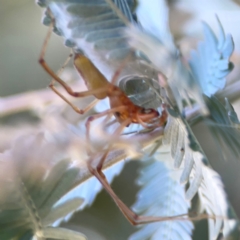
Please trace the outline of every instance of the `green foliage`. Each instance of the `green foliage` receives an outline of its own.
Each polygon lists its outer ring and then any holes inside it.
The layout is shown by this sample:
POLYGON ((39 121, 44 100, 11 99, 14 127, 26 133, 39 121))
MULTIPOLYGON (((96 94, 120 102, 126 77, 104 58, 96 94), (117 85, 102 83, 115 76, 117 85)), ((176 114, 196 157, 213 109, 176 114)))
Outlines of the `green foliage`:
POLYGON ((0 193, 1 198, 0 205, 1 212, 0 215, 0 239, 4 240, 15 239, 32 239, 33 235, 39 239, 44 239, 48 238, 59 239, 77 239, 81 240, 86 239, 82 234, 61 228, 53 228, 54 223, 79 208, 83 201, 80 197, 73 200, 67 201, 56 207, 54 206, 69 190, 75 182, 80 169, 71 166, 69 160, 56 161, 51 165, 53 155, 49 146, 45 145, 41 136, 35 137, 31 136, 24 139, 19 139, 13 149, 1 155, 1 169, 0 184, 1 188, 0 193), (46 153, 39 156, 40 151, 44 151, 46 153), (18 151, 26 151, 24 154, 18 151), (39 149, 36 150, 36 143, 39 149), (26 149, 29 147, 32 151, 26 149))

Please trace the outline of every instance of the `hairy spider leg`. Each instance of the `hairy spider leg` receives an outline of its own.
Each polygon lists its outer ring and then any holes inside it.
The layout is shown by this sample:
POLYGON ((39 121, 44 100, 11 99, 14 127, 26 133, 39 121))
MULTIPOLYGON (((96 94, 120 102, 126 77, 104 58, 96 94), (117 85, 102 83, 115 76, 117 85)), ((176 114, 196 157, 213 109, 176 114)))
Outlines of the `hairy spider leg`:
POLYGON ((84 109, 80 109, 75 105, 73 104, 64 96, 54 87, 53 82, 56 81, 66 90, 68 94, 72 96, 77 98, 80 97, 84 97, 91 96, 95 94, 104 93, 106 92, 106 87, 101 88, 97 89, 87 90, 89 91, 76 92, 72 90, 70 86, 66 83, 49 67, 44 58, 45 56, 46 49, 50 38, 54 22, 54 19, 50 26, 41 51, 39 59, 39 62, 41 65, 45 70, 54 80, 50 83, 49 87, 59 96, 67 103, 73 108, 73 110, 80 114, 84 114, 85 113, 95 106, 98 101, 98 99, 96 99, 91 103, 84 109))
MULTIPOLYGON (((115 193, 109 184, 106 178, 106 177, 102 171, 103 164, 107 157, 111 148, 109 147, 105 152, 102 157, 99 161, 96 166, 93 164, 94 160, 94 158, 90 158, 87 162, 88 168, 91 173, 92 174, 99 180, 104 188, 114 201, 128 221, 133 225, 147 224, 149 223, 167 221, 177 220, 184 221, 193 221, 205 219, 214 219, 217 217, 204 214, 202 214, 198 216, 195 216, 189 217, 188 213, 172 216, 168 216, 164 217, 164 216, 159 217, 149 216, 144 216, 138 215, 134 212, 128 207, 122 201, 115 193)), ((126 122, 121 124, 121 126, 118 130, 118 135, 120 131, 121 131, 127 126, 128 122, 126 122)))

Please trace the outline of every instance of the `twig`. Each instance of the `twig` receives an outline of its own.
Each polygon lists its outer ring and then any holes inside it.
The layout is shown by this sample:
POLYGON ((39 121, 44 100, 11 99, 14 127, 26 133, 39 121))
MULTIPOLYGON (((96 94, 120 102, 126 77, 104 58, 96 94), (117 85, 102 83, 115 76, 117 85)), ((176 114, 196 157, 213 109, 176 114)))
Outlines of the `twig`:
MULTIPOLYGON (((147 147, 151 146, 151 144, 163 136, 163 132, 164 132, 162 127, 158 128, 153 131, 146 134, 147 133, 139 133, 127 139, 136 142, 140 145, 142 149, 146 149, 147 147)), ((118 149, 116 150, 112 150, 108 155, 104 163, 103 169, 105 169, 128 157, 126 151, 122 149, 118 149)), ((74 185, 69 191, 70 191, 77 186, 88 179, 92 176, 87 167, 87 164, 83 164, 80 168, 79 176, 74 185)), ((101 157, 103 153, 101 153, 96 156, 95 157, 96 161, 101 157)), ((136 154, 135 158, 140 156, 138 155, 136 154)), ((133 158, 135 157, 130 157, 133 158)))
MULTIPOLYGON (((0 117, 6 116, 12 114, 24 111, 28 111, 36 109, 39 105, 44 105, 49 103, 53 101, 59 100, 58 96, 49 89, 44 89, 46 90, 40 90, 28 92, 23 93, 14 95, 7 97, 0 98, 0 117)), ((74 87, 72 88, 77 88, 86 89, 85 85, 80 83, 76 83, 70 86, 74 87)), ((65 92, 66 91, 61 88, 63 87, 58 87, 59 91, 64 94, 65 92)), ((59 101, 59 102, 64 103, 63 101, 59 101)))

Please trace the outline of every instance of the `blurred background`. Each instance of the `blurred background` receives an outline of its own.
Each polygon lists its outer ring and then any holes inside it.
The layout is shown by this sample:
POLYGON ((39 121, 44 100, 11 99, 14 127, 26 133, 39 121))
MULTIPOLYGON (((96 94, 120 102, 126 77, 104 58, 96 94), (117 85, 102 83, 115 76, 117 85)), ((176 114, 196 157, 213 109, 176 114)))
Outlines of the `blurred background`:
MULTIPOLYGON (((46 90, 50 80, 49 75, 42 69, 38 63, 39 54, 47 32, 48 28, 42 25, 41 21, 43 10, 39 7, 31 0, 1 0, 0 15, 0 103, 0 112, 3 107, 3 100, 10 96, 40 89, 46 90)), ((236 45, 236 51, 233 57, 235 68, 235 72, 230 75, 230 79, 239 79, 240 32, 239 30, 240 20, 240 1, 213 0, 197 5, 197 1, 185 0, 180 1, 172 0, 169 3, 171 7, 170 9, 171 27, 175 36, 179 41, 183 50, 188 54, 190 48, 196 45, 196 40, 201 39, 201 20, 205 19, 212 28, 216 25, 214 14, 217 13, 223 25, 225 32, 232 34, 236 45)), ((96 200, 92 206, 75 215, 67 225, 73 229, 79 229, 91 239, 108 239, 121 240, 126 239, 136 229, 130 225, 122 215, 108 195, 103 191, 98 196, 96 200)), ((214 169, 220 174, 224 183, 229 199, 238 215, 240 217, 240 173, 240 168, 239 159, 234 159, 230 153, 227 161, 223 160, 219 151, 216 143, 205 125, 201 123, 194 128, 195 132, 214 169)), ((132 162, 127 163, 123 171, 114 181, 112 187, 123 201, 129 206, 134 202, 136 193, 138 189, 134 182, 138 173, 139 164, 136 160, 132 162)), ((22 114, 17 114, 0 117, 0 151, 7 149, 10 145, 12 140, 16 137, 15 133, 12 129, 31 123, 34 129, 39 119, 32 114, 25 112, 22 114)), ((57 71, 61 66, 69 54, 69 49, 64 46, 61 38, 53 34, 48 48, 46 57, 47 61, 53 70, 57 71)), ((235 111, 240 112, 239 102, 234 100, 235 111)), ((47 95, 50 99, 59 98, 49 91, 47 95)), ((196 234, 195 239, 205 239, 206 237, 196 234)), ((24 127, 20 130, 24 133, 24 127)), ((198 224, 207 225, 203 222, 198 224)))

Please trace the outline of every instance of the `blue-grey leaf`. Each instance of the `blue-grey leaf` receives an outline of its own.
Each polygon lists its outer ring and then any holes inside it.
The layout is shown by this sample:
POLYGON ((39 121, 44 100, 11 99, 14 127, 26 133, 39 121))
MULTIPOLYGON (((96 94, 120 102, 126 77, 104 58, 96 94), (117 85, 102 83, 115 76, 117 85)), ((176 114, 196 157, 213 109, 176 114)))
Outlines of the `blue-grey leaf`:
POLYGON ((234 48, 234 44, 232 36, 229 33, 226 37, 226 40, 224 45, 222 49, 222 52, 223 58, 229 58, 233 52, 234 48))
POLYGON ((189 62, 193 75, 200 85, 202 90, 205 95, 210 96, 214 95, 217 91, 222 89, 225 87, 226 81, 225 77, 229 74, 232 69, 232 65, 229 59, 232 53, 234 48, 234 44, 231 35, 225 35, 225 34, 222 26, 217 16, 217 18, 219 29, 219 37, 217 38, 209 26, 205 23, 203 23, 204 35, 205 37, 204 42, 199 43, 197 50, 192 51, 191 56, 189 62))
MULTIPOLYGON (((165 156, 161 154, 156 156, 159 160, 153 159, 148 159, 143 162, 141 173, 138 179, 138 183, 141 185, 141 189, 138 193, 136 203, 132 206, 133 210, 140 214, 148 216, 172 216, 188 212, 189 204, 185 198, 184 188, 176 181, 171 176, 171 172, 162 161, 165 156)), ((169 221, 146 224, 138 228, 138 231, 133 234, 129 237, 129 240, 147 240, 145 239, 153 240, 158 239, 165 240, 169 239, 173 240, 178 239, 191 240, 191 237, 193 226, 191 222, 187 221, 182 222, 172 220, 174 221, 169 221)), ((168 152, 167 159, 170 155, 170 152, 168 152)))

